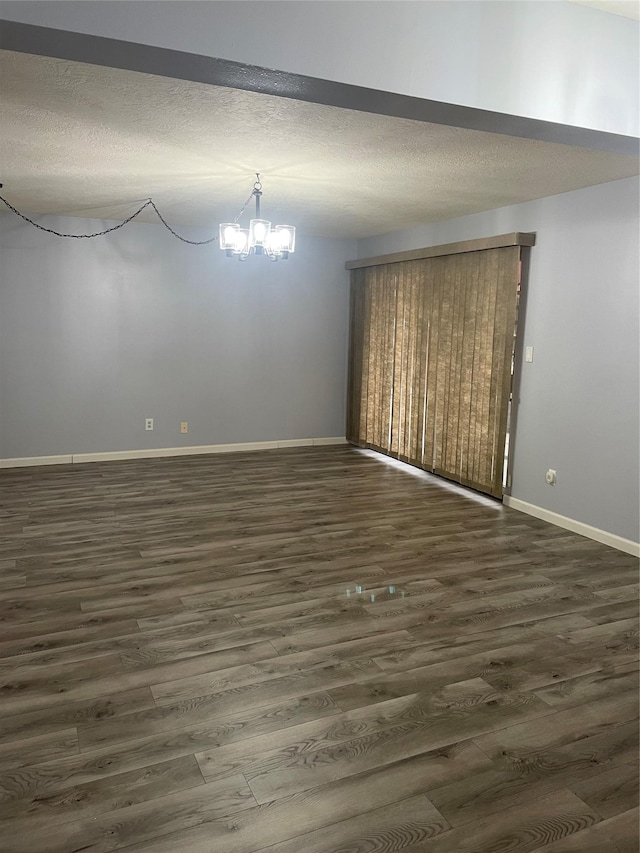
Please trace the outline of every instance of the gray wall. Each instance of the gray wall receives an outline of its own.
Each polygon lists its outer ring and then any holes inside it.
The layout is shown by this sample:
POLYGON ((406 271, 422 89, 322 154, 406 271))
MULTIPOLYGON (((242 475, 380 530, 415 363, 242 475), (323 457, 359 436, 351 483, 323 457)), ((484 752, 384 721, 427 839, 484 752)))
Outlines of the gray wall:
POLYGON ((8 0, 0 4, 0 15, 7 19, 197 53, 387 91, 566 124, 630 135, 639 134, 638 21, 561 0, 481 0, 423 2, 395 0, 333 0, 217 2, 156 2, 149 0, 74 2, 8 0))
POLYGON ((639 179, 633 178, 359 242, 357 256, 361 257, 517 231, 536 231, 538 244, 532 249, 525 318, 519 344, 534 346, 534 363, 519 365, 519 394, 513 463, 512 496, 631 540, 639 541, 639 296, 639 179), (549 487, 544 481, 547 468, 558 470, 557 486, 549 487))
MULTIPOLYGON (((288 261, 273 263, 264 258, 227 259, 215 245, 194 248, 178 242, 160 225, 131 224, 114 234, 91 240, 65 240, 40 232, 9 213, 0 215, 0 458, 334 436, 344 436, 348 318, 348 276, 344 269, 344 260, 355 256, 355 242, 298 237, 298 250, 288 261), (153 433, 143 430, 146 416, 156 419, 153 433), (180 421, 189 421, 189 435, 179 434, 180 421)), ((59 230, 83 233, 114 224, 76 218, 40 217, 39 221, 59 230)))
MULTIPOLYGON (((301 238, 298 252, 285 264, 254 258, 243 264, 223 256, 216 247, 192 248, 175 241, 161 226, 132 224, 111 236, 90 241, 62 240, 37 231, 9 214, 0 215, 0 458, 343 435, 348 298, 344 260, 357 254, 352 242, 301 238), (144 417, 155 417, 155 432, 144 432, 144 417), (178 434, 181 420, 189 420, 190 434, 178 434)), ((520 345, 535 346, 534 364, 519 364, 519 393, 513 463, 512 496, 638 542, 639 488, 638 216, 640 180, 628 179, 575 192, 359 242, 358 257, 520 230, 536 232, 520 345), (548 466, 558 470, 558 485, 549 488, 543 478, 548 466)), ((98 221, 47 217, 45 222, 76 233, 102 226, 98 221)))

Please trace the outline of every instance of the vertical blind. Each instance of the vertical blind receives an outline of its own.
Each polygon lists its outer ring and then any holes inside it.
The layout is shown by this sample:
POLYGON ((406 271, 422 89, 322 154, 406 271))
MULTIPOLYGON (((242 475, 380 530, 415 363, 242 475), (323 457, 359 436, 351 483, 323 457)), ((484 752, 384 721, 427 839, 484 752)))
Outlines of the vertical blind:
POLYGON ((380 264, 351 271, 351 321, 347 434, 349 442, 374 449, 492 495, 501 497, 512 369, 520 264, 520 245, 380 264))

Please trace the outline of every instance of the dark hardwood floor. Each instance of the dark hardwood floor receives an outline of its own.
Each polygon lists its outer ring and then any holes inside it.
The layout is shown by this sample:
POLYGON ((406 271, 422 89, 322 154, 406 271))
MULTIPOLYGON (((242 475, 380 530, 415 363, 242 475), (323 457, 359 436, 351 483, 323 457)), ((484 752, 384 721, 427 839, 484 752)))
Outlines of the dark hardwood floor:
POLYGON ((125 850, 129 853, 524 853, 630 853, 638 850, 638 560, 418 472, 412 474, 346 446, 3 471, 0 505, 0 848, 6 853, 125 850))

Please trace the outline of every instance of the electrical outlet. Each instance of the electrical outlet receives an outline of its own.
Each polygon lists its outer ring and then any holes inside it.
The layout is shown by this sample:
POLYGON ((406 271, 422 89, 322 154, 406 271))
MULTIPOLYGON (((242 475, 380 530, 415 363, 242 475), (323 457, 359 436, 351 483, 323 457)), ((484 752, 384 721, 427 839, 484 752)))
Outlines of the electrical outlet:
POLYGON ((152 418, 146 418, 145 421, 145 430, 148 431, 152 431, 154 428, 154 419, 152 418))
POLYGON ((188 433, 188 422, 181 422, 180 431, 183 435, 184 434, 188 433))
POLYGON ((546 483, 553 486, 556 485, 557 479, 557 475, 556 471, 552 469, 548 469, 546 473, 546 483))

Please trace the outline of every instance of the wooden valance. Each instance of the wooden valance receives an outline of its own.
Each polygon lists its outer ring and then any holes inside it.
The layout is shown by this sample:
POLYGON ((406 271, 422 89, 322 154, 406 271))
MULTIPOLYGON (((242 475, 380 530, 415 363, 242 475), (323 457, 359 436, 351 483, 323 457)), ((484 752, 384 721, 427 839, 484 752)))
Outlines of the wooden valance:
POLYGON ((491 237, 452 243, 361 259, 352 260, 345 263, 345 269, 351 270, 388 264, 478 251, 515 246, 525 246, 530 247, 535 245, 536 237, 535 233, 513 232, 507 234, 491 237))

